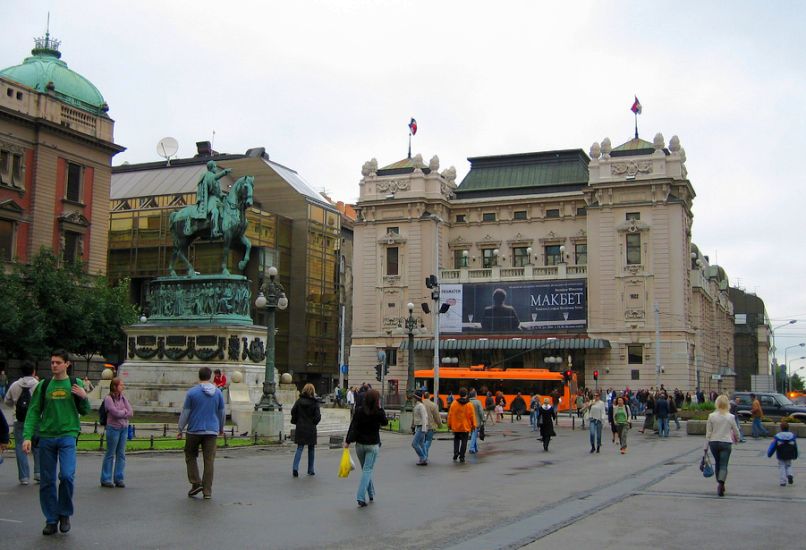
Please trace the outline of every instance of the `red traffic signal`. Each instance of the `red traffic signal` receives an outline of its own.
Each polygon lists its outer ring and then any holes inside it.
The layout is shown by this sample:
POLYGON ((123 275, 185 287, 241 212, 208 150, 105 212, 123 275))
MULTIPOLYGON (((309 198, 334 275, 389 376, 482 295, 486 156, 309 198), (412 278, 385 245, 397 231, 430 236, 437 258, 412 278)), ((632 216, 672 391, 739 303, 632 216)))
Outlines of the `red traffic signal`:
POLYGON ((572 371, 570 370, 566 370, 564 373, 564 377, 566 382, 567 382, 571 381, 572 377, 572 371))
POLYGON ((598 370, 594 370, 593 373, 593 377, 595 381, 598 380, 599 375, 599 371, 598 370))

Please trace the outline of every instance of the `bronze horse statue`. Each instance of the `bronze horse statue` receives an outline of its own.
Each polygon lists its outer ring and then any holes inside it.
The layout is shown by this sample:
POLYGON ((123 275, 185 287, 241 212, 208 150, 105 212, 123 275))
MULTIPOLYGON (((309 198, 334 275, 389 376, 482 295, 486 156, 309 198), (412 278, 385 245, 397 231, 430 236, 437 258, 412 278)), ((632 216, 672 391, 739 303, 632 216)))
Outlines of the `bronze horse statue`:
MULTIPOLYGON (((245 255, 238 265, 239 270, 244 271, 250 257, 251 243, 245 235, 245 230, 247 226, 246 209, 253 205, 253 176, 245 176, 236 180, 222 200, 220 227, 223 235, 223 246, 221 267, 223 275, 229 275, 227 260, 232 243, 239 241, 245 248, 245 255)), ((196 273, 187 256, 190 244, 198 238, 211 239, 211 219, 197 219, 197 205, 189 205, 169 215, 169 226, 173 241, 173 251, 169 265, 170 276, 176 276, 174 265, 177 259, 181 259, 187 267, 189 276, 193 277, 196 273)))

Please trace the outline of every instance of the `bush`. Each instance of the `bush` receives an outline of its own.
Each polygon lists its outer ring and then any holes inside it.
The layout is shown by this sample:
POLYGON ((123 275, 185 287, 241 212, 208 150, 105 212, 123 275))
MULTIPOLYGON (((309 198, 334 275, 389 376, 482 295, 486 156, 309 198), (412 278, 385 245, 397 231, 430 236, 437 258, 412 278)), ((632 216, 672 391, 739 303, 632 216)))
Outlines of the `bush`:
POLYGON ((785 421, 790 424, 797 423, 803 423, 803 420, 797 417, 789 416, 782 418, 781 421, 785 421))
POLYGON ((706 411, 710 412, 715 410, 715 403, 708 401, 702 403, 693 403, 689 405, 684 405, 681 410, 700 411, 706 411))

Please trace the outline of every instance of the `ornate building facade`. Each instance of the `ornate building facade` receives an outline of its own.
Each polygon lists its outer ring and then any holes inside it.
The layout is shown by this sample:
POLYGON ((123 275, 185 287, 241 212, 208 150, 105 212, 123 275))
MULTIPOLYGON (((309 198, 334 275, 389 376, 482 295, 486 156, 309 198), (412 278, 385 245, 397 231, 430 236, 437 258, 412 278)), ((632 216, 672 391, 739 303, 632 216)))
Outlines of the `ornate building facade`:
POLYGON ((354 297, 351 383, 374 380, 379 350, 391 357, 388 391, 404 391, 408 354, 414 353, 415 368, 430 368, 433 360, 434 316, 441 303, 451 306, 440 317, 440 351, 460 366, 483 365, 505 368, 525 367, 575 370, 582 385, 594 386, 593 372, 597 370, 599 387, 649 387, 663 384, 666 388, 731 390, 733 386, 733 314, 725 272, 701 255, 691 240, 694 192, 685 167, 685 152, 676 136, 667 144, 659 133, 652 143, 636 138, 613 149, 608 138, 592 145, 589 156, 580 149, 471 158, 468 176, 457 186, 453 167, 440 172, 437 156, 426 164, 419 155, 379 169, 374 159, 364 164, 354 232, 354 297), (407 349, 407 303, 415 304, 416 330, 413 352, 407 349), (432 274, 438 275, 440 299, 435 305, 424 281, 432 274), (496 307, 517 320, 504 323, 487 319, 496 307), (420 303, 430 303, 431 314, 422 313, 420 303))
POLYGON ((66 262, 82 261, 91 274, 106 273, 109 200, 112 156, 125 149, 114 143, 114 121, 107 115, 108 107, 102 95, 90 81, 69 68, 61 58, 58 41, 47 35, 36 40, 32 55, 21 64, 0 71, 0 255, 4 262, 27 262, 42 246, 52 249, 66 262))

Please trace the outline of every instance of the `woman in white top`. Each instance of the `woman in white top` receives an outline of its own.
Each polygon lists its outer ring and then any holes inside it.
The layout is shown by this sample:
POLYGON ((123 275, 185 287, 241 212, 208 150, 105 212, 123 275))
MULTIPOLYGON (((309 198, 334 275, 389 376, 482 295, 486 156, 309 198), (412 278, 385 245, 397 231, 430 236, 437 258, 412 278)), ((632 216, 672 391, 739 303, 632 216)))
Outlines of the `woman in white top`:
POLYGON ((715 401, 716 410, 709 415, 706 426, 706 439, 705 450, 710 449, 715 461, 715 470, 719 497, 724 496, 728 464, 733 442, 739 440, 739 435, 734 415, 729 413, 729 402, 727 396, 721 394, 715 401))

